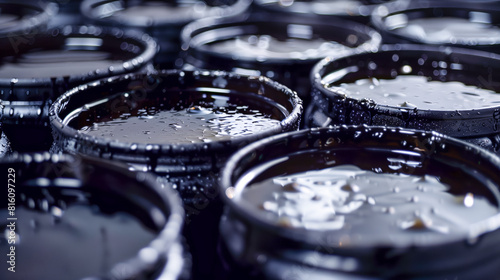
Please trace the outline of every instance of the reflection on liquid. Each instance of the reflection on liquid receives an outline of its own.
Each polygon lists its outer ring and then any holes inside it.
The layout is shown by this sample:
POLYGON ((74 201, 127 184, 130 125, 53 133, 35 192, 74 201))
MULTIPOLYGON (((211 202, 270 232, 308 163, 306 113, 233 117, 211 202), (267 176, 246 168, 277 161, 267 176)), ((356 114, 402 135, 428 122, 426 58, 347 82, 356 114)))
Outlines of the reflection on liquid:
POLYGON ((466 85, 460 82, 450 82, 430 81, 427 77, 407 75, 400 75, 393 79, 364 79, 358 80, 354 83, 344 83, 340 85, 342 93, 349 97, 357 99, 370 99, 380 105, 415 108, 421 109, 446 110, 453 110, 476 109, 496 106, 500 106, 500 95, 494 91, 466 85))
POLYGON ((475 195, 471 192, 464 194, 454 194, 454 187, 442 184, 437 177, 376 173, 364 170, 352 165, 341 165, 335 167, 271 178, 244 188, 242 192, 234 194, 234 199, 252 208, 262 217, 272 223, 286 227, 331 233, 332 243, 341 242, 345 245, 351 244, 373 246, 374 244, 385 245, 408 246, 422 244, 435 244, 459 238, 466 238, 470 225, 497 214, 499 209, 484 198, 475 195))
POLYGON ((193 106, 187 109, 155 110, 140 109, 137 115, 124 114, 119 118, 104 122, 94 123, 79 130, 89 135, 130 143, 170 143, 199 143, 226 140, 236 137, 251 135, 278 126, 280 122, 266 116, 257 110, 251 109, 247 106, 234 106, 226 108, 214 108, 198 106, 193 106))

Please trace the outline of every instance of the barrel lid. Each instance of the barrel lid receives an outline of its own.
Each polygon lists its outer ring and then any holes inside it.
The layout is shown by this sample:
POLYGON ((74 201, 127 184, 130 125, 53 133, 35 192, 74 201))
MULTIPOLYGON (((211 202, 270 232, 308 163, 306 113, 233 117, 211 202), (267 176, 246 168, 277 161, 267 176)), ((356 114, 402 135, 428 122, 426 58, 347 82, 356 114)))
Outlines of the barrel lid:
POLYGON ((328 55, 339 55, 346 52, 375 50, 380 45, 381 37, 376 31, 360 23, 339 19, 333 19, 325 20, 297 15, 275 15, 264 13, 255 13, 244 18, 228 19, 203 19, 188 24, 181 33, 182 47, 187 53, 187 62, 197 66, 203 63, 207 65, 220 65, 226 69, 230 65, 236 67, 257 68, 264 65, 299 65, 315 63, 320 59, 328 55), (242 45, 251 50, 258 50, 259 39, 266 40, 263 44, 263 54, 246 55, 244 50, 237 52, 217 49, 214 45, 234 41, 235 46, 242 45), (301 47, 301 45, 309 41, 318 42, 316 46, 309 45, 301 47), (338 44, 340 48, 328 47, 329 43, 338 44))
POLYGON ((23 1, 8 1, 2 0, 0 3, 0 38, 9 40, 9 37, 20 35, 29 38, 35 34, 43 31, 50 19, 56 15, 58 11, 58 4, 48 1, 37 1, 33 0, 23 1))
POLYGON ((73 86, 96 79, 141 69, 151 61, 157 51, 157 45, 153 38, 145 34, 131 31, 125 32, 117 28, 108 29, 90 25, 68 26, 55 29, 29 37, 19 36, 10 37, 12 44, 4 44, 0 45, 2 65, 0 65, 0 89, 2 89, 2 99, 6 101, 21 101, 25 100, 42 101, 45 95, 56 97, 63 91, 73 86))
MULTIPOLYGON (((245 76, 219 71, 196 71, 162 70, 157 72, 128 74, 89 83, 69 91, 56 100, 51 107, 49 114, 55 137, 56 144, 66 150, 83 152, 125 161, 147 163, 153 169, 162 164, 169 165, 173 168, 186 170, 194 166, 208 166, 208 170, 217 166, 231 153, 240 147, 255 140, 284 131, 297 130, 302 112, 302 103, 295 92, 280 84, 264 77, 245 76), (235 102, 239 105, 251 108, 263 108, 278 118, 255 133, 240 134, 233 137, 218 139, 214 138, 207 141, 183 142, 172 141, 162 138, 137 142, 87 134, 78 127, 86 118, 79 119, 80 114, 104 117, 114 115, 118 120, 120 114, 143 108, 156 108, 168 111, 180 104, 185 111, 195 105, 214 103, 206 106, 229 106, 227 102, 235 102)), ((175 123, 170 125, 170 119, 165 119, 165 129, 153 127, 160 131, 176 130, 175 123)), ((180 131, 190 127, 183 125, 180 131)), ((175 137, 187 137, 177 133, 175 137)), ((205 126, 208 122, 202 118, 205 126)))
POLYGON ((385 0, 374 1, 366 0, 359 0, 355 1, 349 0, 334 1, 324 0, 302 0, 298 1, 276 0, 256 0, 253 4, 262 9, 273 12, 278 12, 288 14, 298 14, 319 17, 317 16, 342 17, 348 19, 365 22, 368 22, 371 14, 378 5, 389 1, 385 0))
MULTIPOLYGON (((15 153, 7 157, 0 159, 0 165, 4 171, 12 175, 8 178, 16 178, 16 189, 17 211, 21 211, 21 205, 43 212, 47 212, 59 219, 64 219, 64 208, 73 204, 78 206, 85 205, 101 210, 91 216, 102 215, 111 215, 118 212, 128 213, 136 218, 146 227, 150 227, 155 233, 154 239, 146 243, 144 247, 129 258, 123 259, 116 263, 110 263, 104 271, 98 271, 104 275, 87 275, 108 277, 114 279, 148 278, 151 273, 158 273, 163 265, 170 260, 182 266, 182 260, 167 259, 171 250, 179 250, 179 237, 183 223, 184 211, 179 197, 176 192, 159 184, 154 176, 146 173, 138 173, 130 171, 125 165, 80 155, 39 153, 21 154, 15 153)), ((87 220, 69 220, 75 223, 74 231, 86 224, 87 220)), ((76 232, 64 230, 62 234, 72 235, 76 232)), ((79 254, 71 248, 65 248, 73 254, 79 254)), ((86 237, 82 234, 79 238, 83 241, 86 237)), ((16 230, 22 238, 23 233, 16 230)), ((71 216, 75 219, 83 216, 71 216)), ((77 266, 78 262, 71 264, 77 266)), ((54 254, 62 253, 53 251, 54 254)), ((36 223, 32 221, 34 227, 36 223)), ((53 256, 49 254, 47 258, 53 256)))
POLYGON ((101 24, 107 25, 112 24, 123 27, 150 28, 184 25, 194 20, 207 17, 222 17, 235 16, 244 12, 249 8, 251 1, 247 0, 207 1, 167 1, 129 0, 125 1, 91 0, 84 0, 81 5, 81 11, 84 16, 101 24))
MULTIPOLYGON (((410 246, 350 243, 347 236, 344 244, 335 231, 310 230, 302 228, 293 228, 271 222, 263 215, 257 215, 255 209, 233 198, 242 193, 242 187, 280 176, 326 168, 349 163, 377 173, 438 176, 443 183, 455 176, 476 180, 482 183, 468 184, 464 178, 462 187, 458 182, 459 193, 467 190, 489 197, 497 209, 500 199, 498 170, 500 161, 495 155, 471 144, 438 133, 391 127, 348 126, 336 126, 327 128, 317 128, 286 133, 260 140, 237 151, 228 161, 221 174, 219 190, 228 209, 228 215, 223 223, 230 223, 229 219, 236 219, 238 233, 247 233, 242 238, 254 247, 235 249, 235 257, 246 262, 263 254, 271 259, 321 268, 335 272, 360 273, 367 276, 410 275, 430 275, 459 268, 462 264, 475 265, 479 263, 469 261, 473 256, 478 260, 488 260, 490 256, 483 249, 498 241, 500 213, 493 214, 487 218, 468 225, 468 233, 435 245, 425 238, 419 239, 420 245, 410 246), (312 256, 323 261, 314 262, 304 256, 312 256), (395 160, 400 162, 397 169, 392 164, 395 160), (446 174, 446 170, 456 170, 446 174), (300 164, 294 161, 300 159, 300 164), (343 266, 344 262, 351 264, 343 266)), ((321 188, 334 187, 326 184, 321 188)), ((393 239, 388 235, 387 242, 393 239)))
POLYGON ((398 39, 402 42, 413 43, 419 43, 437 45, 445 45, 497 51, 500 43, 500 33, 498 29, 500 22, 500 6, 497 1, 470 1, 466 0, 456 1, 447 0, 443 1, 422 0, 416 1, 403 0, 390 4, 381 5, 372 11, 371 21, 373 26, 385 36, 398 39), (418 23, 413 24, 416 26, 410 26, 411 21, 415 21, 443 20, 439 22, 429 23, 429 27, 417 27, 418 23), (447 27, 446 20, 454 20, 448 26, 452 28, 455 27, 455 31, 447 31, 447 27), (469 31, 467 26, 476 26, 476 31, 471 30, 469 31), (425 28, 431 30, 426 33, 425 28), (408 29, 403 33, 402 29, 408 29), (487 33, 488 29, 493 31, 487 33))
POLYGON ((434 81, 454 81, 473 86, 498 92, 500 88, 495 81, 500 58, 497 54, 460 48, 402 44, 400 45, 383 45, 379 52, 360 54, 347 55, 335 58, 326 58, 318 63, 311 72, 311 79, 313 83, 312 93, 315 104, 329 116, 342 123, 352 124, 389 125, 428 130, 435 130, 454 137, 475 137, 489 135, 498 133, 498 122, 500 118, 500 107, 492 103, 487 107, 456 109, 423 109, 413 106, 400 106, 379 104, 369 98, 357 98, 346 94, 339 85, 343 83, 354 83, 359 80, 373 78, 390 80, 403 75, 422 76, 434 81))

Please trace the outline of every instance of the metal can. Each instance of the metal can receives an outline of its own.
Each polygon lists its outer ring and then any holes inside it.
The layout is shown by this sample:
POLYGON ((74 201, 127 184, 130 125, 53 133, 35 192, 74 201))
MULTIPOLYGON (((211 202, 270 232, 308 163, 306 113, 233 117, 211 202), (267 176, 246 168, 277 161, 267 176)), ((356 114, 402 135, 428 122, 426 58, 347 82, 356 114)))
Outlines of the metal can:
POLYGON ((81 11, 84 16, 96 24, 107 26, 113 26, 125 29, 134 29, 149 34, 157 39, 160 46, 160 53, 156 56, 155 61, 158 69, 163 69, 180 68, 181 64, 179 60, 179 56, 181 44, 179 36, 182 28, 190 22, 201 18, 214 17, 214 18, 235 17, 246 12, 250 5, 251 0, 218 0, 202 1, 198 0, 190 1, 164 1, 136 0, 119 1, 97 0, 86 0, 82 2, 81 11))
POLYGON ((1 216, 6 223, 2 222, 1 228, 4 233, 0 239, 0 248, 8 255, 7 268, 0 270, 1 279, 158 279, 188 279, 190 258, 185 253, 180 235, 184 219, 181 201, 175 192, 164 188, 150 174, 130 172, 125 165, 83 156, 53 155, 46 153, 31 154, 15 154, 0 161, 1 174, 8 183, 2 204, 1 216))
POLYGON ((13 150, 21 151, 47 151, 52 143, 48 112, 51 103, 60 95, 68 89, 93 80, 119 74, 142 70, 151 62, 157 51, 157 43, 147 35, 130 32, 125 32, 119 29, 104 29, 100 27, 86 26, 67 26, 27 37, 21 35, 10 38, 13 44, 1 44, 0 87, 0 97, 3 101, 3 124, 4 130, 11 143, 13 150))
POLYGON ((384 125, 436 131, 468 141, 495 152, 499 151, 498 121, 499 117, 498 88, 495 75, 500 57, 496 54, 465 49, 418 45, 384 45, 379 52, 326 59, 317 64, 311 75, 314 84, 312 94, 313 101, 306 113, 306 126, 311 127, 346 124, 384 125))
POLYGON ((443 1, 421 0, 413 1, 403 0, 393 3, 379 6, 373 12, 371 18, 372 25, 382 34, 384 43, 416 43, 439 46, 444 45, 477 49, 494 52, 500 51, 500 31, 498 19, 500 12, 500 5, 495 1, 443 1))
POLYGON ((295 15, 291 16, 256 13, 242 19, 207 19, 196 21, 186 26, 183 30, 181 36, 185 53, 185 69, 216 69, 254 75, 264 75, 285 85, 297 91, 306 106, 309 101, 310 83, 309 74, 314 64, 328 55, 337 56, 347 53, 377 50, 381 41, 380 35, 372 29, 362 24, 345 20, 313 18, 295 15))
POLYGON ((233 155, 222 172, 220 186, 226 208, 220 225, 221 279, 454 279, 495 278, 499 271, 498 246, 499 222, 500 217, 498 189, 500 161, 495 155, 475 146, 438 133, 390 127, 336 126, 292 132, 261 140, 242 149, 233 155))

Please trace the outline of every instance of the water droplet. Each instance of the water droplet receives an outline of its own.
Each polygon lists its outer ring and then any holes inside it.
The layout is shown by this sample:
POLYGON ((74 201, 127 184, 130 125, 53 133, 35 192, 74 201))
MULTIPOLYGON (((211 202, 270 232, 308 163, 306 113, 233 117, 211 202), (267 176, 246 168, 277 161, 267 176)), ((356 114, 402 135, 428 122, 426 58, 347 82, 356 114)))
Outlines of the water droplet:
POLYGON ((356 185, 350 182, 348 182, 340 188, 343 190, 349 192, 359 192, 360 190, 359 186, 356 185))
POLYGON ((38 222, 36 220, 32 219, 31 221, 30 219, 30 225, 31 227, 35 232, 38 228, 38 222))
POLYGON ((283 186, 283 190, 287 192, 300 192, 300 185, 298 183, 294 182, 287 184, 283 186))
POLYGON ((159 256, 159 255, 158 251, 153 248, 149 247, 147 247, 142 249, 141 249, 138 254, 140 259, 144 262, 148 264, 153 264, 158 260, 159 256))
POLYGON ((56 206, 52 206, 51 209, 51 214, 56 218, 61 218, 63 214, 63 213, 62 209, 56 206))
POLYGON ((367 202, 371 205, 375 205, 376 203, 375 199, 372 197, 368 197, 367 202))
POLYGON ((469 208, 473 206, 474 204, 474 195, 471 193, 467 193, 464 197, 463 202, 464 206, 468 207, 469 208))
POLYGON ((410 74, 412 71, 412 67, 409 65, 404 65, 401 70, 402 72, 402 73, 406 74, 410 74))
POLYGON ((28 202, 27 200, 28 204, 27 202, 29 208, 34 209, 35 207, 35 202, 32 198, 28 198, 28 202))
POLYGON ((170 127, 176 130, 180 129, 183 127, 177 123, 172 123, 168 125, 170 126, 170 127))
POLYGON ((234 193, 235 191, 234 187, 230 187, 226 189, 225 193, 228 198, 231 199, 234 197, 234 193))
POLYGON ((398 104, 399 107, 408 108, 417 108, 417 106, 407 101, 405 101, 403 102, 398 104))
POLYGON ((215 87, 220 88, 225 88, 227 86, 228 82, 228 81, 221 76, 218 77, 212 81, 212 85, 215 87))
POLYGON ((212 113, 212 110, 205 108, 201 106, 192 106, 187 109, 187 111, 188 113, 193 114, 208 114, 212 113))
POLYGON ((401 227, 406 230, 421 230, 426 229, 428 228, 426 222, 420 217, 414 217, 416 218, 412 221, 410 221, 402 223, 401 227))
POLYGON ((385 207, 383 209, 382 207, 382 211, 385 213, 390 214, 395 214, 395 212, 396 212, 394 207, 385 207))

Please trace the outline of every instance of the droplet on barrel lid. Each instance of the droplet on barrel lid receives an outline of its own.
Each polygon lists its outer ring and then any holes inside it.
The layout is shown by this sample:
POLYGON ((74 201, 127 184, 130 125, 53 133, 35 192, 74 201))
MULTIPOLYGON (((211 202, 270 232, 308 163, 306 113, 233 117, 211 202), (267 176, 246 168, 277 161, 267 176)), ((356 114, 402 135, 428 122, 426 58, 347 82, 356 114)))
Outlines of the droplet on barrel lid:
POLYGON ((382 212, 389 214, 394 214, 396 212, 394 207, 384 207, 383 209, 382 207, 382 212))
POLYGON ((140 259, 144 262, 149 264, 153 264, 158 260, 159 256, 159 255, 158 251, 153 248, 149 247, 147 247, 142 249, 141 249, 138 254, 140 259))
POLYGON ((408 230, 421 230, 428 229, 428 225, 432 224, 431 223, 431 221, 425 220, 421 217, 416 217, 411 221, 407 221, 402 223, 401 226, 403 229, 408 230))
POLYGON ((286 184, 283 186, 283 190, 287 192, 300 192, 300 185, 296 182, 293 182, 286 184))
POLYGON ((278 225, 284 227, 292 228, 293 226, 293 224, 291 220, 289 219, 291 218, 285 217, 280 217, 277 222, 278 225))
POLYGON ((469 208, 473 206, 474 204, 474 196, 473 194, 469 192, 464 196, 460 196, 460 198, 459 198, 462 202, 464 206, 469 208))
POLYGON ((397 105, 400 107, 407 108, 417 108, 417 106, 407 101, 405 101, 397 105))
POLYGON ((34 231, 38 229, 38 221, 34 219, 31 219, 30 221, 30 225, 31 227, 34 231))
POLYGON ((61 218, 63 214, 63 210, 60 208, 56 206, 52 206, 50 211, 53 216, 57 218, 61 218))
POLYGON ((419 197, 417 196, 413 196, 409 198, 409 201, 415 203, 419 201, 419 197))
POLYGON ((212 110, 208 109, 198 105, 194 105, 196 106, 192 106, 187 109, 187 112, 191 114, 208 114, 212 113, 212 110))
POLYGON ((270 201, 266 201, 262 203, 260 208, 264 210, 273 212, 277 211, 279 207, 277 203, 270 201))
POLYGON ((346 184, 345 184, 340 188, 343 190, 349 192, 359 192, 360 190, 359 186, 358 186, 351 182, 346 182, 346 184))

